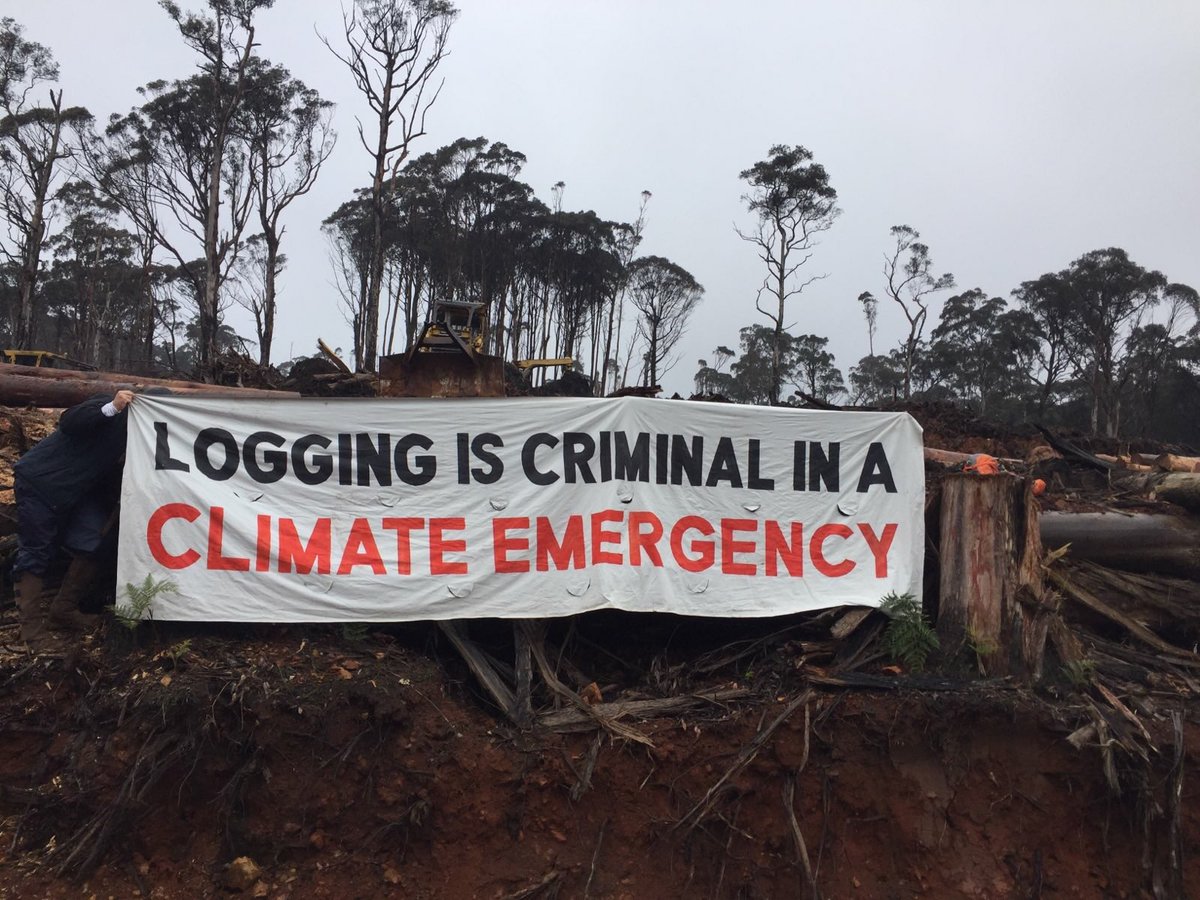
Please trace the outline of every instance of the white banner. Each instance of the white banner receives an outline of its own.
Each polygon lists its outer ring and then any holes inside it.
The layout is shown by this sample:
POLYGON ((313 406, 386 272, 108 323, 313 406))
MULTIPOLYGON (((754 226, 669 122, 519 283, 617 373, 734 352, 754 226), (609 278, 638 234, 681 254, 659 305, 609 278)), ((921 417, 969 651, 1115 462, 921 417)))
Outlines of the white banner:
POLYGON ((667 400, 547 398, 438 400, 335 399, 226 400, 142 396, 132 403, 120 520, 119 584, 170 581, 177 589, 157 595, 149 612, 157 620, 276 622, 395 621, 484 617, 552 617, 605 608, 724 617, 769 616, 845 604, 877 605, 888 592, 920 594, 923 552, 924 473, 920 427, 908 414, 810 411, 667 400))

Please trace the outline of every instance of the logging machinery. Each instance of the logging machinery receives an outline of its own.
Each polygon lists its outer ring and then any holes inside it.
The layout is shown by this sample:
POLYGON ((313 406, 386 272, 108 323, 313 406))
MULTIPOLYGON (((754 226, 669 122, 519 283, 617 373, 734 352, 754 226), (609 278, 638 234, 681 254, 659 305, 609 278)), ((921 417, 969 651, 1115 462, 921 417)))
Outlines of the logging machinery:
MULTIPOLYGON (((399 397, 505 397, 505 368, 503 358, 484 353, 488 334, 487 304, 479 302, 442 300, 433 304, 431 316, 405 353, 380 357, 379 390, 381 395, 399 397)), ((516 364, 522 373, 538 367, 569 366, 574 362, 572 357, 519 360, 516 364)))
POLYGON ((380 395, 398 397, 501 397, 505 395, 503 358, 483 353, 487 336, 487 307, 483 302, 440 300, 434 302, 430 317, 411 345, 404 353, 380 357, 380 395))
POLYGON ((95 371, 98 367, 52 351, 40 350, 5 349, 2 353, 2 361, 8 364, 45 368, 65 369, 87 371, 95 371))

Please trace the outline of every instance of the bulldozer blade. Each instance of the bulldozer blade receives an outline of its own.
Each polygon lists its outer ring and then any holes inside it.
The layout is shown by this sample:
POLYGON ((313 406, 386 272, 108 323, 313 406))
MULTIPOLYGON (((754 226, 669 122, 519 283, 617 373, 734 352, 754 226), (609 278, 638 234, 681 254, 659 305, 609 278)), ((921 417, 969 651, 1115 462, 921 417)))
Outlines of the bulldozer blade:
POLYGON ((420 352, 409 355, 403 354, 380 357, 379 392, 380 396, 444 398, 467 397, 505 397, 504 360, 500 357, 478 354, 472 359, 461 353, 439 353, 420 352))

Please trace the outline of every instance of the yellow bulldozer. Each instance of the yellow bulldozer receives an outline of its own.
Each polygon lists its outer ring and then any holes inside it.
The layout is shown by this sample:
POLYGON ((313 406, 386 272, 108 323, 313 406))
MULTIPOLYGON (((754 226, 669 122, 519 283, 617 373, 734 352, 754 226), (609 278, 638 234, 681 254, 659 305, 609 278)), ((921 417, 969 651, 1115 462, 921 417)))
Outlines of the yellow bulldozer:
POLYGON ((504 359, 483 353, 487 334, 487 312, 485 303, 443 300, 434 303, 431 316, 405 353, 380 357, 379 365, 379 393, 384 396, 401 397, 504 397, 504 359))
MULTIPOLYGON (((505 397, 505 364, 503 358, 484 353, 488 329, 487 305, 479 302, 443 300, 433 303, 431 316, 405 353, 380 357, 379 365, 379 395, 395 397, 505 397)), ((533 367, 571 365, 572 357, 553 359, 520 360, 516 364, 523 373, 533 367)))

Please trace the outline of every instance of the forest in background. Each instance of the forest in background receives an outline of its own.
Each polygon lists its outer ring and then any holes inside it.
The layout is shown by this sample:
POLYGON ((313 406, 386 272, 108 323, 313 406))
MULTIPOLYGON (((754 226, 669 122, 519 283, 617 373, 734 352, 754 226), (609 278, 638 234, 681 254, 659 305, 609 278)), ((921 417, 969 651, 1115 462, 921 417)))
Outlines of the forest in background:
MULTIPOLYGON (((196 60, 192 76, 140 86, 141 105, 104 119, 71 103, 51 51, 10 18, 0 21, 0 334, 5 347, 50 349, 107 370, 211 375, 218 356, 233 352, 285 368, 272 343, 278 317, 302 316, 275 287, 288 259, 288 212, 312 187, 334 147, 333 104, 256 51, 255 16, 274 0, 210 0, 196 13, 167 0, 159 5, 177 26, 181 51, 196 60), (248 311, 254 333, 238 334, 230 324, 234 304, 248 311)), ((899 224, 880 239, 881 271, 862 273, 862 294, 847 303, 844 327, 865 329, 871 351, 847 367, 827 352, 828 336, 801 333, 805 288, 824 277, 809 262, 822 234, 836 226, 839 197, 825 170, 804 146, 779 144, 741 173, 747 219, 733 234, 762 260, 762 283, 748 285, 747 325, 696 364, 695 392, 747 403, 881 405, 913 400, 951 401, 1003 422, 1034 421, 1115 437, 1200 443, 1194 408, 1200 365, 1197 291, 1140 265, 1119 247, 1100 248, 1015 286, 1007 298, 958 285, 951 274, 938 271, 916 228, 899 224), (902 311, 907 333, 877 342, 876 319, 881 303, 902 311)), ((704 288, 683 264, 639 253, 652 194, 631 192, 630 222, 564 208, 561 182, 543 199, 520 177, 527 157, 498 140, 466 136, 438 149, 417 152, 441 85, 437 73, 459 11, 441 0, 357 0, 346 8, 343 33, 323 40, 369 111, 351 136, 375 177, 328 214, 323 227, 337 291, 330 294, 351 327, 350 361, 358 371, 376 371, 379 356, 401 352, 411 343, 435 299, 482 301, 489 310, 488 350, 508 360, 570 356, 598 395, 625 386, 658 384, 679 360, 679 342, 705 298, 704 288)))

